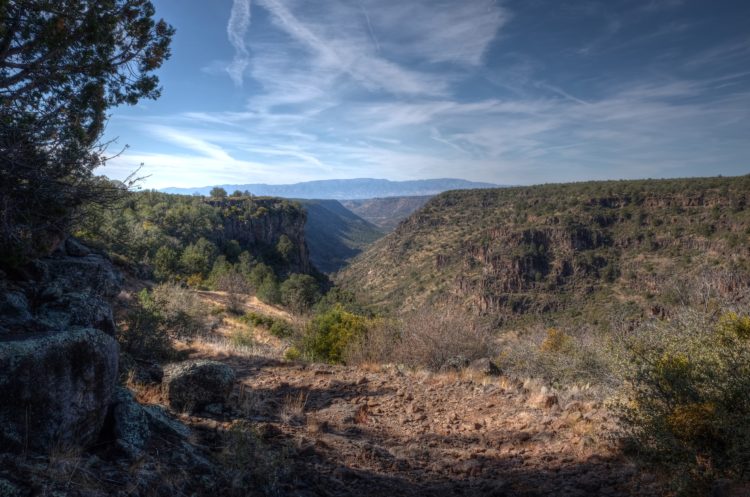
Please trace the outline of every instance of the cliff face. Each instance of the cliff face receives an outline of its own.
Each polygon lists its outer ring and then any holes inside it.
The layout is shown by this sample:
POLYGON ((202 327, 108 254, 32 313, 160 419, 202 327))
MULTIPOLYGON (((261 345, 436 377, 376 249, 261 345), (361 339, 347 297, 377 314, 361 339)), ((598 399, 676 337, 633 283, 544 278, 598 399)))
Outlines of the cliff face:
POLYGON ((275 198, 231 199, 209 200, 208 204, 218 208, 221 214, 221 226, 215 237, 220 243, 235 239, 241 246, 254 248, 256 252, 274 251, 284 236, 291 242, 291 248, 285 256, 285 262, 288 272, 310 274, 313 270, 305 235, 306 214, 299 204, 275 198))
POLYGON ((661 181, 607 182, 476 191, 448 192, 433 199, 358 258, 339 277, 339 283, 358 292, 364 300, 394 309, 407 309, 438 300, 451 300, 503 321, 528 313, 579 312, 588 308, 626 306, 659 313, 682 297, 676 289, 698 283, 710 286, 715 297, 730 299, 745 294, 750 286, 750 177, 661 181))

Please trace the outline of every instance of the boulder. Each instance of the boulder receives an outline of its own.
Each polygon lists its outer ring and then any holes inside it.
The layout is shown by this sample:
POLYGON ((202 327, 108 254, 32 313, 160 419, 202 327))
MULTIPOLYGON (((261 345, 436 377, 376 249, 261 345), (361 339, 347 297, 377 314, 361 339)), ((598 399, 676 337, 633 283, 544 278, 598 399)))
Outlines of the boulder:
POLYGON ((165 367, 162 388, 170 407, 177 410, 195 412, 210 404, 221 404, 226 401, 232 389, 235 379, 235 374, 230 367, 220 362, 204 360, 197 360, 172 364, 165 367))
POLYGON ((473 361, 468 365, 467 369, 473 372, 484 375, 489 376, 499 376, 501 372, 500 368, 493 362, 487 358, 481 358, 473 361))
POLYGON ((100 431, 112 400, 118 373, 118 344, 113 338, 98 330, 84 328, 60 332, 0 336, 0 439, 0 447, 16 450, 27 448, 36 451, 48 451, 54 446, 86 446, 95 441, 100 431))
POLYGON ((149 420, 146 412, 135 400, 130 392, 126 388, 118 387, 115 393, 112 409, 113 434, 116 446, 131 458, 136 460, 143 454, 151 434, 149 427, 149 420))

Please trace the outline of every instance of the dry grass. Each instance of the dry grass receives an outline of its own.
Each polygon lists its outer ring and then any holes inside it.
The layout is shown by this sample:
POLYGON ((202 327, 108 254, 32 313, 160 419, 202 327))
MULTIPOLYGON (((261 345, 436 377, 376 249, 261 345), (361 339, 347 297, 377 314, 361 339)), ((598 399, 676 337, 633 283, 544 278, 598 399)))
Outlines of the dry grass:
POLYGON ((135 378, 135 373, 131 369, 125 382, 125 386, 132 392, 137 402, 141 404, 164 404, 163 392, 159 384, 150 385, 138 382, 135 378))
POLYGON ((279 416, 281 421, 286 424, 291 425, 301 424, 305 418, 305 409, 308 397, 307 393, 299 392, 296 394, 287 394, 284 399, 279 412, 279 416))

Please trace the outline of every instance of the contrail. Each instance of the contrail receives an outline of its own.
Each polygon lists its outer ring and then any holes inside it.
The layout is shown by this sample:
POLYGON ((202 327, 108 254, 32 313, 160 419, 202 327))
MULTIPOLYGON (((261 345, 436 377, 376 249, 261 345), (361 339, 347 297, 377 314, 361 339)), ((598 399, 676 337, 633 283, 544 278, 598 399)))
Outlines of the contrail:
POLYGON ((226 69, 232 79, 237 86, 241 86, 243 82, 244 73, 250 61, 249 52, 247 49, 244 38, 250 24, 251 16, 251 0, 234 0, 229 21, 227 25, 227 33, 230 42, 235 49, 235 55, 231 63, 226 69))
POLYGON ((369 15, 361 2, 358 2, 361 10, 366 20, 367 25, 370 36, 375 45, 378 52, 380 51, 380 46, 377 38, 374 33, 369 15))

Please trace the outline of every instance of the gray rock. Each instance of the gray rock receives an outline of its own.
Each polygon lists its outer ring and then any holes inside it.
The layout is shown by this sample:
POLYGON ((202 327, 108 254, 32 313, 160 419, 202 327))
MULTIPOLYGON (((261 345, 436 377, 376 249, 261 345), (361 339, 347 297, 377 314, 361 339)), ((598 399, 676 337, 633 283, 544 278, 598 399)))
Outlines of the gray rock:
POLYGON ((112 408, 113 432, 116 445, 132 459, 137 459, 142 456, 150 437, 149 420, 145 411, 135 400, 130 392, 126 388, 118 387, 115 392, 114 401, 112 408))
POLYGON ((87 327, 99 329, 110 335, 114 335, 116 328, 111 307, 108 302, 93 293, 87 292, 64 294, 57 299, 39 306, 37 321, 46 328, 55 329, 65 329, 71 327, 87 327))
POLYGON ((0 295, 0 316, 2 316, 2 326, 9 332, 17 331, 24 328, 33 318, 29 308, 28 301, 25 295, 19 291, 3 291, 0 295))
POLYGON ((26 448, 37 451, 47 451, 55 445, 85 446, 95 441, 104 422, 113 394, 117 377, 118 344, 112 337, 93 329, 77 329, 71 331, 34 334, 0 338, 0 440, 0 446, 16 450, 26 448))
POLYGON ((235 374, 230 367, 220 362, 204 360, 198 360, 172 364, 165 367, 162 387, 171 409, 195 412, 210 404, 223 403, 227 400, 235 380, 235 374))
POLYGON ((171 418, 162 407, 156 406, 142 406, 147 417, 150 429, 153 433, 185 439, 189 437, 191 433, 189 428, 180 422, 171 418))
POLYGON ((70 237, 66 239, 64 246, 65 252, 69 255, 75 257, 83 257, 91 254, 91 250, 73 238, 70 237))
POLYGON ((469 364, 467 369, 474 372, 485 375, 490 376, 499 376, 501 372, 500 368, 493 362, 487 358, 482 358, 473 361, 469 364))

